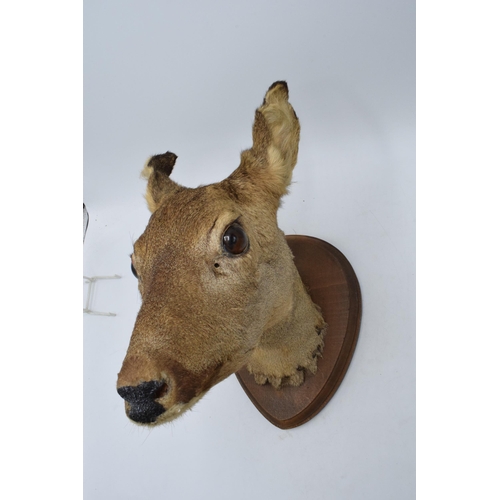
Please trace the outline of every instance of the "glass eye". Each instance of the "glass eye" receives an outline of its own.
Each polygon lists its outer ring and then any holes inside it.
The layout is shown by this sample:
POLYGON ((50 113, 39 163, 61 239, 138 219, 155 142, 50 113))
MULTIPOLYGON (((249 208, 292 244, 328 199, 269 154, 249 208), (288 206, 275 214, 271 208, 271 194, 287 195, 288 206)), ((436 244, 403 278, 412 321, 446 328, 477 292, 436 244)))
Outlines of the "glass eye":
POLYGON ((224 234, 223 239, 223 246, 225 251, 232 255, 240 255, 248 249, 249 243, 248 237, 242 227, 238 223, 234 223, 228 227, 224 234))
POLYGON ((133 275, 137 278, 138 278, 138 275, 134 266, 132 262, 131 264, 131 270, 133 275))

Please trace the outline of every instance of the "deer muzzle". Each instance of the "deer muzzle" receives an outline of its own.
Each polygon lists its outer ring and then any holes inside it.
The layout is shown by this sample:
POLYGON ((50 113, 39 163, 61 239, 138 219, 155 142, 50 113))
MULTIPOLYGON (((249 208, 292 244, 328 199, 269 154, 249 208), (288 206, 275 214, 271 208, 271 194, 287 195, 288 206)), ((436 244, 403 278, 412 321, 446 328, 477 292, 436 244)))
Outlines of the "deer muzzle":
POLYGON ((189 409, 216 383, 221 380, 221 366, 217 365, 195 372, 186 368, 175 360, 166 358, 153 360, 152 358, 132 355, 125 358, 122 369, 118 376, 117 389, 118 394, 125 400, 125 412, 134 423, 153 426, 173 420, 189 409))

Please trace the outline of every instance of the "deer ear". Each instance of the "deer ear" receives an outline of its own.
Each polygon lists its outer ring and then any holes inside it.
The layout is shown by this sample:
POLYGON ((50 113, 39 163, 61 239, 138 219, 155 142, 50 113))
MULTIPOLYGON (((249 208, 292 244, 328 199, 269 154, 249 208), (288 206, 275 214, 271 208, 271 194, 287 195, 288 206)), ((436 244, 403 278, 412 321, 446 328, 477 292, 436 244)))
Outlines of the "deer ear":
POLYGON ((253 128, 253 147, 242 152, 240 167, 228 178, 239 186, 249 180, 259 188, 274 195, 278 200, 285 194, 291 181, 293 169, 297 161, 300 132, 300 124, 293 108, 288 101, 288 87, 285 81, 279 81, 272 84, 265 96, 262 105, 256 110, 253 128))
POLYGON ((174 153, 166 152, 166 153, 150 157, 147 161, 140 175, 148 181, 145 197, 150 211, 154 212, 164 197, 172 194, 185 188, 170 180, 170 176, 176 161, 177 157, 174 153))

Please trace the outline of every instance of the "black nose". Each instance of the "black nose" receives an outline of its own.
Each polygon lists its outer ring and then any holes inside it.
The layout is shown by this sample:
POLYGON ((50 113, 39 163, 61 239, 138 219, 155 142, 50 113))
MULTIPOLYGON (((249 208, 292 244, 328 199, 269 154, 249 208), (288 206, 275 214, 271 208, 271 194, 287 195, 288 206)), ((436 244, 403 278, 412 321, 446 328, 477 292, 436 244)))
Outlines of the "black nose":
POLYGON ((131 404, 128 413, 128 417, 133 420, 140 423, 151 423, 155 421, 158 416, 165 412, 165 408, 155 400, 163 395, 168 389, 167 385, 161 381, 144 382, 136 386, 125 386, 117 389, 118 394, 126 401, 131 404))

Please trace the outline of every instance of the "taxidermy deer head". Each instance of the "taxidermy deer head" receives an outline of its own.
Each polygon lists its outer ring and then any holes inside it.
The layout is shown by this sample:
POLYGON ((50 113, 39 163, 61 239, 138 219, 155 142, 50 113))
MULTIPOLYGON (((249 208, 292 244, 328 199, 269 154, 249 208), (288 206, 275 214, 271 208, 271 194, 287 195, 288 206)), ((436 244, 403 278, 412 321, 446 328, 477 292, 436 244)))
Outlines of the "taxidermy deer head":
POLYGON ((276 82, 267 91, 262 105, 255 112, 252 148, 242 152, 240 165, 229 177, 218 183, 193 189, 180 186, 170 178, 177 156, 170 152, 151 157, 144 168, 143 177, 147 179, 146 201, 152 214, 145 231, 134 244, 131 268, 137 278, 142 301, 125 359, 118 377, 117 391, 124 398, 127 417, 140 424, 155 425, 173 420, 195 404, 211 387, 245 366, 259 384, 271 383, 276 389, 286 385, 298 386, 303 382, 305 370, 316 373, 316 357, 322 352, 325 323, 320 312, 311 300, 299 276, 284 235, 277 225, 277 211, 291 181, 293 169, 297 161, 300 125, 289 100, 286 82, 276 82))

